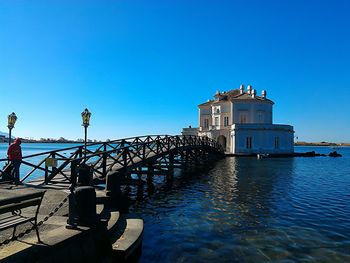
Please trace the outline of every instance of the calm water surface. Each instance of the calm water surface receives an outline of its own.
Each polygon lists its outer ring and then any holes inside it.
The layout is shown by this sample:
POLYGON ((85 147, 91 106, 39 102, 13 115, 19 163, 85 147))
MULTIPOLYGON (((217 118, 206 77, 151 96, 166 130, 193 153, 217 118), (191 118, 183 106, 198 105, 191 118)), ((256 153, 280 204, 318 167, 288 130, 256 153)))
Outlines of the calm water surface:
MULTIPOLYGON (((350 148, 343 148, 337 151, 343 154, 342 158, 319 157, 313 158, 289 158, 265 159, 228 157, 218 162, 213 166, 202 172, 191 172, 180 174, 171 187, 161 189, 144 201, 136 203, 132 211, 144 219, 145 223, 143 250, 140 262, 262 262, 266 261, 301 262, 350 262, 350 148)), ((331 148, 307 147, 297 147, 295 151, 302 152, 314 150, 321 153, 329 153, 331 148)))
MULTIPOLYGON (((342 148, 337 151, 343 154, 342 158, 319 157, 313 158, 289 158, 265 159, 228 157, 201 170, 178 172, 171 187, 160 183, 155 193, 133 204, 130 211, 144 219, 145 224, 143 250, 140 262, 266 262, 270 261, 281 262, 350 262, 350 148, 342 148)), ((74 146, 61 144, 23 144, 23 150, 25 155, 43 151, 74 146)), ((296 147, 296 151, 303 152, 314 150, 320 153, 329 153, 332 149, 325 147, 296 147)), ((7 144, 0 144, 0 158, 6 157, 7 144)))

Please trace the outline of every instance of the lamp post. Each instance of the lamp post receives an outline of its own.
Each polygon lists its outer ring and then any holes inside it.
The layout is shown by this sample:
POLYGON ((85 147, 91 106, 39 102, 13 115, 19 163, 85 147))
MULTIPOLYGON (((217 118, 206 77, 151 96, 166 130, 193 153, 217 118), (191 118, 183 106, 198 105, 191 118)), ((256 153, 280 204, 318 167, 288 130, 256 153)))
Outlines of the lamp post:
POLYGON ((86 154, 87 140, 87 129, 89 125, 91 114, 86 107, 85 109, 81 114, 83 123, 82 126, 84 126, 85 137, 84 142, 84 158, 86 158, 86 154))
POLYGON ((15 123, 17 119, 17 117, 15 113, 13 112, 9 115, 8 116, 8 126, 7 126, 9 130, 9 146, 11 143, 11 132, 14 127, 15 123))

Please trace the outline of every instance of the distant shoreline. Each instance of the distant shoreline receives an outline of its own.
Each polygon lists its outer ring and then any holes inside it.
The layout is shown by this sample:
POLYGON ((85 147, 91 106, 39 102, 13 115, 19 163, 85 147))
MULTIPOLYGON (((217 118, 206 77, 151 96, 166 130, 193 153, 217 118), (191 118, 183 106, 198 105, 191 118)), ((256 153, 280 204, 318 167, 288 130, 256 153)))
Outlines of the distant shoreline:
POLYGON ((335 147, 350 146, 350 143, 339 143, 323 142, 295 142, 294 145, 297 146, 320 146, 331 147, 335 147))

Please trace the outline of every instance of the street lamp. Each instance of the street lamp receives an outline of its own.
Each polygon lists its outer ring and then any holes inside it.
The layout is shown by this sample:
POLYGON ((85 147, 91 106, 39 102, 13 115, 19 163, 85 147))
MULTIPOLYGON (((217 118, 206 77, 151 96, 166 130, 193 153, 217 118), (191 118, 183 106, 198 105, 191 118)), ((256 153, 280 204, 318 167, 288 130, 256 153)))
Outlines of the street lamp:
POLYGON ((13 112, 9 115, 8 116, 8 126, 7 126, 9 130, 9 146, 11 143, 11 132, 14 127, 15 123, 17 119, 17 117, 15 113, 13 112))
POLYGON ((84 156, 86 159, 86 154, 87 138, 87 129, 89 125, 91 114, 86 107, 85 109, 81 114, 83 123, 82 126, 84 126, 85 137, 84 144, 85 151, 84 156))

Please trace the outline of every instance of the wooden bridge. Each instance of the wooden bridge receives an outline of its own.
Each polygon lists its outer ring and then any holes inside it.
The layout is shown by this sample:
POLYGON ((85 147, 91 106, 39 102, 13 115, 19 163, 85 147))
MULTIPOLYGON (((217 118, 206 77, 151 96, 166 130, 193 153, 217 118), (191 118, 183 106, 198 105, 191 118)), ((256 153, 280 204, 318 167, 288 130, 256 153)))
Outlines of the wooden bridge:
MULTIPOLYGON (((139 251, 143 234, 143 221, 138 218, 133 218, 128 215, 122 214, 127 208, 131 190, 137 190, 137 200, 143 199, 144 193, 144 184, 147 183, 147 191, 150 195, 154 190, 155 175, 165 176, 165 182, 171 182, 173 177, 175 168, 190 167, 212 160, 214 156, 224 156, 224 151, 220 144, 213 140, 205 137, 157 135, 152 136, 134 137, 100 143, 91 143, 86 146, 82 145, 24 156, 21 167, 21 182, 25 184, 24 187, 14 187, 6 184, 11 178, 10 173, 11 167, 6 159, 0 159, 0 182, 4 183, 0 189, 2 197, 26 191, 32 194, 33 188, 47 189, 46 196, 43 201, 43 206, 51 208, 49 214, 41 214, 42 219, 37 225, 51 224, 52 231, 41 230, 40 237, 50 246, 42 246, 55 252, 54 246, 66 252, 62 254, 64 259, 67 251, 82 251, 83 241, 76 242, 76 238, 66 238, 75 235, 82 235, 82 240, 89 240, 89 245, 87 251, 94 247, 87 237, 91 236, 91 240, 102 240, 94 237, 99 236, 105 237, 106 249, 111 242, 110 255, 117 255, 118 259, 125 258, 139 251), (83 218, 96 225, 96 218, 107 229, 102 231, 97 235, 94 231, 98 229, 104 229, 99 227, 90 232, 84 229, 84 234, 79 230, 73 231, 66 228, 67 221, 70 228, 82 223, 83 218), (55 204, 52 210, 52 205, 63 193, 65 197, 62 202, 55 204), (95 194, 90 191, 91 187, 74 187, 77 185, 94 185, 95 194), (91 208, 91 204, 96 205, 97 218, 91 208), (53 235, 60 243, 51 244, 53 235), (88 216, 84 212, 77 216, 79 210, 89 211, 88 216), (56 214, 59 209, 63 210, 63 217, 56 214)), ((22 247, 17 247, 13 243, 13 249, 8 250, 10 255, 16 258, 12 251, 19 251, 18 255, 22 258, 22 247)), ((0 246, 9 243, 12 239, 0 242, 0 246)), ((27 234, 28 228, 17 236, 27 234)), ((30 236, 23 242, 29 245, 30 236)), ((49 253, 43 253, 44 256, 53 254, 49 253)), ((99 243, 96 247, 101 247, 99 243)))
MULTIPOLYGON (((224 149, 217 142, 206 137, 189 136, 154 135, 128 138, 100 143, 90 143, 85 149, 84 145, 72 147, 30 155, 23 157, 21 170, 27 170, 27 172, 21 174, 21 182, 32 185, 60 185, 67 188, 72 185, 76 184, 79 168, 88 165, 93 184, 96 185, 102 184, 109 188, 109 182, 114 182, 118 179, 118 183, 131 184, 136 183, 141 180, 141 175, 147 174, 147 181, 151 179, 153 175, 161 174, 166 175, 171 175, 176 167, 187 165, 192 162, 197 162, 200 158, 204 158, 213 153, 218 154, 224 154, 224 149), (130 174, 137 174, 139 180, 132 179, 130 174)), ((0 159, 0 172, 1 180, 5 181, 9 177, 10 165, 6 163, 8 159, 0 159)))

